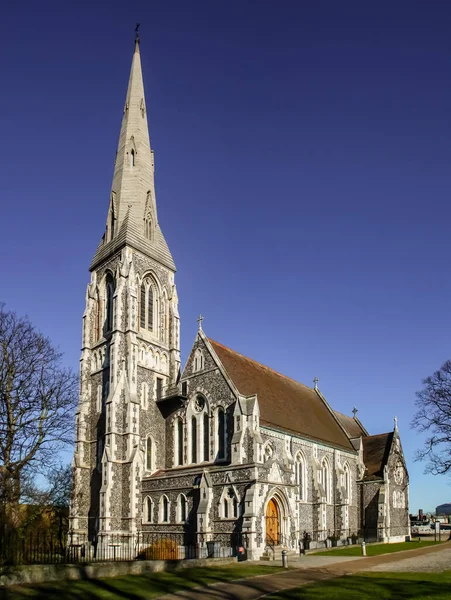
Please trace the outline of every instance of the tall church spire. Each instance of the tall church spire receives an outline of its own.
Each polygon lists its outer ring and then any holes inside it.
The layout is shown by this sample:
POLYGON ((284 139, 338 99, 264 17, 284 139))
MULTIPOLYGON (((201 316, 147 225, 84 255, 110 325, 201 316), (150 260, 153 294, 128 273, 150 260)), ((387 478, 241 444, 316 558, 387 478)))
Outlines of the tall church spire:
POLYGON ((175 269, 172 257, 158 223, 154 178, 154 156, 150 143, 140 52, 140 41, 136 33, 135 45, 126 97, 118 146, 116 155, 110 201, 105 233, 91 265, 91 270, 111 252, 117 250, 120 245, 127 243, 163 262, 166 266, 175 269))

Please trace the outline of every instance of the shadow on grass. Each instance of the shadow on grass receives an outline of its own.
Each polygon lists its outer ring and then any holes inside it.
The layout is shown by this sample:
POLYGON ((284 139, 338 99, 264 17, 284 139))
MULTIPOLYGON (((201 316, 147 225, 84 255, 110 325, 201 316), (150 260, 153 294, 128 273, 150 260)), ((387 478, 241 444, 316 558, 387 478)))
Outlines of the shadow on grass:
POLYGON ((310 585, 291 589, 271 595, 267 600, 328 600, 332 599, 337 600, 405 600, 410 599, 423 600, 449 600, 451 596, 451 572, 433 574, 429 573, 401 573, 396 575, 392 573, 382 576, 351 576, 336 578, 310 585))
MULTIPOLYGON (((17 586, 6 589, 0 589, 0 600, 23 600, 27 599, 40 600, 97 600, 101 599, 116 600, 128 599, 133 600, 143 600, 177 592, 182 599, 185 592, 196 587, 204 588, 212 585, 279 571, 279 568, 256 566, 245 568, 226 568, 214 567, 196 568, 139 575, 129 575, 102 579, 55 582, 30 586, 17 586)), ((226 592, 223 598, 236 598, 226 592)))

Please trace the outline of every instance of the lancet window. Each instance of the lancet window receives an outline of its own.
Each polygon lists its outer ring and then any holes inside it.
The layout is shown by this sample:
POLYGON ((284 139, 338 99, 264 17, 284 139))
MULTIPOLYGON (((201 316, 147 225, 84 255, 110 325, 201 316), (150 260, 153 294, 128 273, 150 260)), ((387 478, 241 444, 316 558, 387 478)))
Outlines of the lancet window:
POLYGON ((191 462, 196 464, 197 460, 197 420, 195 416, 192 416, 191 423, 191 462))
POLYGON ((180 494, 178 498, 177 511, 177 521, 181 523, 182 523, 186 522, 187 518, 188 510, 188 504, 187 499, 184 494, 180 494))
POLYGON ((155 317, 157 316, 157 311, 153 309, 156 301, 154 287, 150 279, 151 278, 145 278, 141 284, 140 297, 140 327, 142 330, 155 331, 156 329, 155 317))
POLYGON ((225 414, 224 410, 221 406, 217 412, 217 424, 218 446, 218 459, 222 459, 225 458, 225 437, 226 433, 225 426, 225 414))
POLYGON ((149 436, 146 441, 146 469, 149 471, 153 470, 152 469, 153 453, 153 447, 152 440, 149 436))
POLYGON ((146 497, 143 508, 143 521, 148 523, 152 523, 153 521, 153 502, 150 497, 146 497))
POLYGON ((203 460, 205 461, 209 461, 209 417, 207 413, 205 413, 203 419, 203 460))
POLYGON ((183 464, 183 421, 179 418, 176 425, 176 447, 177 457, 176 457, 178 466, 183 464))
POLYGON ((305 458, 301 452, 299 452, 296 457, 295 468, 295 477, 296 483, 298 487, 300 500, 306 500, 307 494, 307 474, 305 458))
POLYGON ((105 327, 107 332, 111 331, 113 327, 113 308, 114 284, 114 280, 111 274, 108 274, 106 280, 106 306, 105 323, 105 327))

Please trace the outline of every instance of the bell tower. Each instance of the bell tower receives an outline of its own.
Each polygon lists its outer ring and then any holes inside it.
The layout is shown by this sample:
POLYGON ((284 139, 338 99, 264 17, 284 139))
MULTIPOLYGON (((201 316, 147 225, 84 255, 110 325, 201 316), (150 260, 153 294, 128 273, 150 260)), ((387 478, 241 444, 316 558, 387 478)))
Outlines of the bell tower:
POLYGON ((140 528, 140 479, 165 466, 165 421, 158 407, 158 400, 165 394, 165 390, 176 384, 180 367, 180 329, 177 294, 175 284, 175 264, 158 222, 154 177, 154 154, 150 144, 141 63, 139 38, 137 34, 124 108, 104 234, 90 265, 91 280, 87 287, 85 311, 83 315, 82 348, 80 363, 80 395, 76 418, 76 444, 73 463, 74 471, 74 485, 70 511, 71 535, 93 539, 104 534, 132 534, 140 528))

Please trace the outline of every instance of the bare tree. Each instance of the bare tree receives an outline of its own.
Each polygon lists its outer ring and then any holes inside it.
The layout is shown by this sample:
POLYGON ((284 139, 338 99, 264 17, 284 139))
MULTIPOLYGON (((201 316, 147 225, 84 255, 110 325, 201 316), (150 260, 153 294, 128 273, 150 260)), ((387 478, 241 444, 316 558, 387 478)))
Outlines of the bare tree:
POLYGON ((418 410, 412 421, 412 427, 421 432, 426 432, 430 434, 426 440, 423 448, 417 452, 417 460, 428 460, 426 471, 433 474, 445 474, 451 472, 451 361, 447 360, 442 367, 432 375, 423 380, 423 389, 417 393, 416 406, 418 410))
POLYGON ((58 452, 64 446, 72 443, 74 430, 73 424, 77 397, 77 376, 70 370, 62 366, 62 354, 53 347, 48 339, 35 329, 29 320, 6 310, 4 305, 0 304, 0 511, 3 507, 3 518, 8 516, 13 526, 17 526, 19 517, 18 507, 21 496, 21 483, 37 472, 45 472, 59 461, 58 452))

